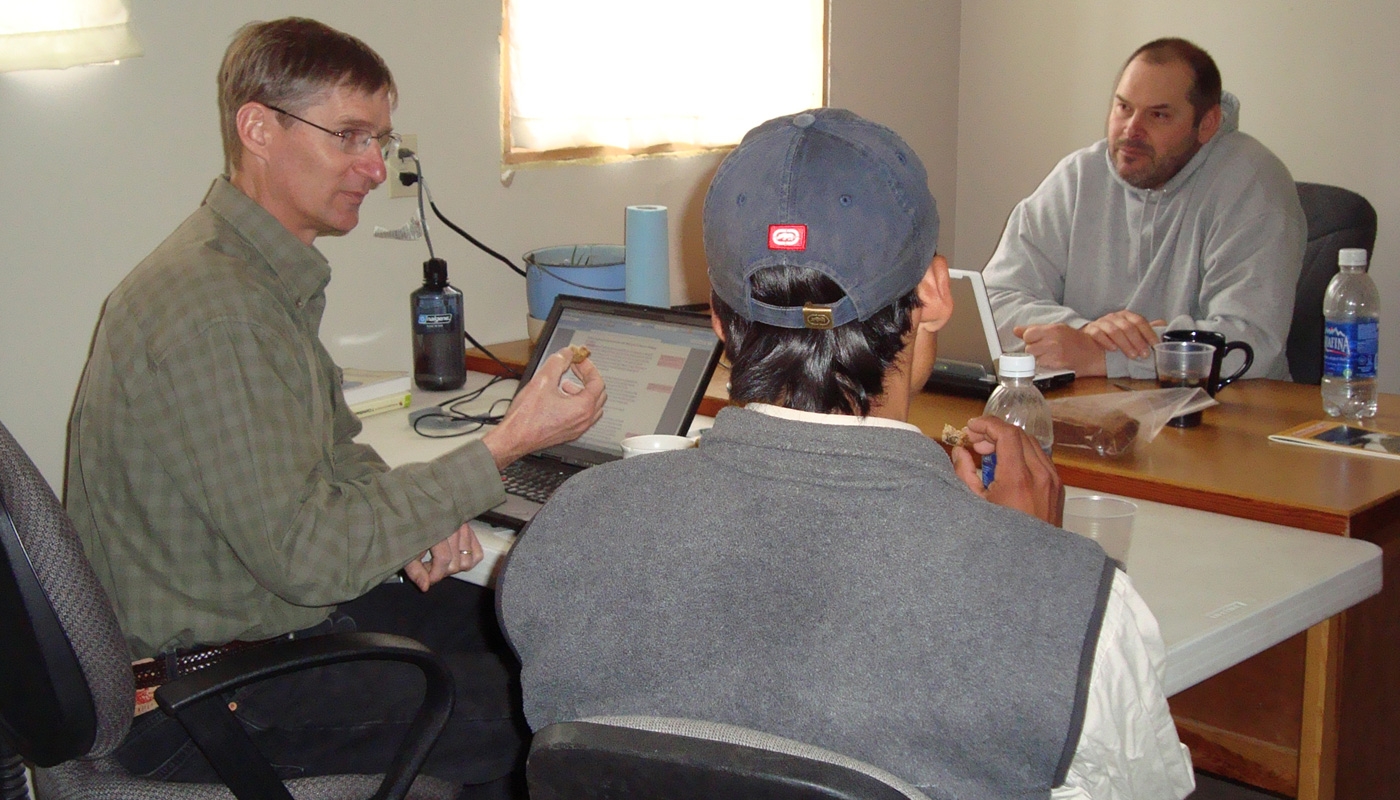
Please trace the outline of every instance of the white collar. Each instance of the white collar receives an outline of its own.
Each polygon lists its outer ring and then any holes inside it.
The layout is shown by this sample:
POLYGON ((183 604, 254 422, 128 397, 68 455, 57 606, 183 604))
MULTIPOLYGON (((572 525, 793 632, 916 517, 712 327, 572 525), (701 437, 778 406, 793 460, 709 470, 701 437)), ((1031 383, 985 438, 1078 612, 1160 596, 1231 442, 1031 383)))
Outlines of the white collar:
POLYGON ((863 417, 843 414, 834 414, 803 411, 764 403, 751 402, 746 404, 745 408, 767 415, 797 421, 833 425, 862 426, 883 427, 910 431, 922 434, 922 430, 913 424, 880 417, 868 416, 863 417))

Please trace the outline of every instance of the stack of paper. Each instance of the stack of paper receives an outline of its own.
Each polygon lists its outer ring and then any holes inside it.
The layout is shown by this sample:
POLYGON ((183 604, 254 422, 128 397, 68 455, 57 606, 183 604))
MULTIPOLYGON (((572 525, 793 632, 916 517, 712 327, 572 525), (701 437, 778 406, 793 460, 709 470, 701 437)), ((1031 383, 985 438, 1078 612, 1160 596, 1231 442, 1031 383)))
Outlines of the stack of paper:
POLYGON ((361 417, 409 406, 411 401, 411 379, 407 372, 395 371, 377 371, 347 368, 343 372, 342 387, 346 403, 350 410, 361 417))

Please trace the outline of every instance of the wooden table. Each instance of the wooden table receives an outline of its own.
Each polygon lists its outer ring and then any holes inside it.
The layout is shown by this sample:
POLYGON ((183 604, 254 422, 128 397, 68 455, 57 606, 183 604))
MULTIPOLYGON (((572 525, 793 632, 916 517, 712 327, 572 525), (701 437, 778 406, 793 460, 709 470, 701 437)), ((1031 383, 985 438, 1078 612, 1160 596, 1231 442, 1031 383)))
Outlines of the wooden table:
MULTIPOLYGON (((1179 730, 1200 768, 1299 798, 1382 798, 1400 793, 1400 461, 1334 453, 1268 441, 1267 435, 1322 415, 1318 387, 1266 380, 1236 382, 1218 395, 1220 405, 1205 411, 1202 425, 1189 429, 1165 428, 1153 442, 1120 459, 1102 459, 1087 451, 1057 446, 1053 457, 1067 485, 1366 540, 1383 548, 1385 585, 1379 595, 1171 698, 1179 730)), ((981 412, 982 401, 924 393, 914 401, 909 420, 928 432, 939 432, 945 423, 958 426, 981 412)), ((1400 396, 1384 395, 1371 426, 1400 432, 1400 396)), ((1110 392, 1122 380, 1082 379, 1050 397, 1110 392)), ((722 370, 712 383, 700 413, 715 414, 727 401, 722 370)), ((528 357, 527 341, 490 346, 504 362, 520 364, 528 357)), ((499 373, 498 366, 474 350, 468 354, 468 368, 499 373)))

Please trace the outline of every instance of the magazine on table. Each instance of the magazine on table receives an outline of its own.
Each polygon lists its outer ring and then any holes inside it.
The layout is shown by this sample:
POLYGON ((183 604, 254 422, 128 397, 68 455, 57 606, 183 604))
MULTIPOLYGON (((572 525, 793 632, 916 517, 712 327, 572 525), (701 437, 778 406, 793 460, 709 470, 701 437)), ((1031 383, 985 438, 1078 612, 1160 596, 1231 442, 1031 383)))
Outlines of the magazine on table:
POLYGON ((1400 433, 1367 428, 1342 420, 1321 420, 1306 422, 1269 436, 1270 440, 1283 443, 1303 445, 1331 450, 1337 452, 1353 453, 1400 460, 1400 433))

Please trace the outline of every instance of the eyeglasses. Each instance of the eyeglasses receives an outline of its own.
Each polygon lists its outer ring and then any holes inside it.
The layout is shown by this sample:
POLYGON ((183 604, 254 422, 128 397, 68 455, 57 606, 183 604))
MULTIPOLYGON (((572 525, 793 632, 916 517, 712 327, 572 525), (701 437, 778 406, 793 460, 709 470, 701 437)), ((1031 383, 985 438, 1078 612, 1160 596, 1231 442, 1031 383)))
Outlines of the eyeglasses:
POLYGON ((348 129, 337 131, 330 129, 275 106, 267 105, 269 109, 292 118, 337 138, 341 150, 348 155, 359 155, 367 151, 373 143, 377 143, 382 157, 387 160, 401 143, 401 136, 393 131, 377 135, 369 131, 360 129, 348 129))

